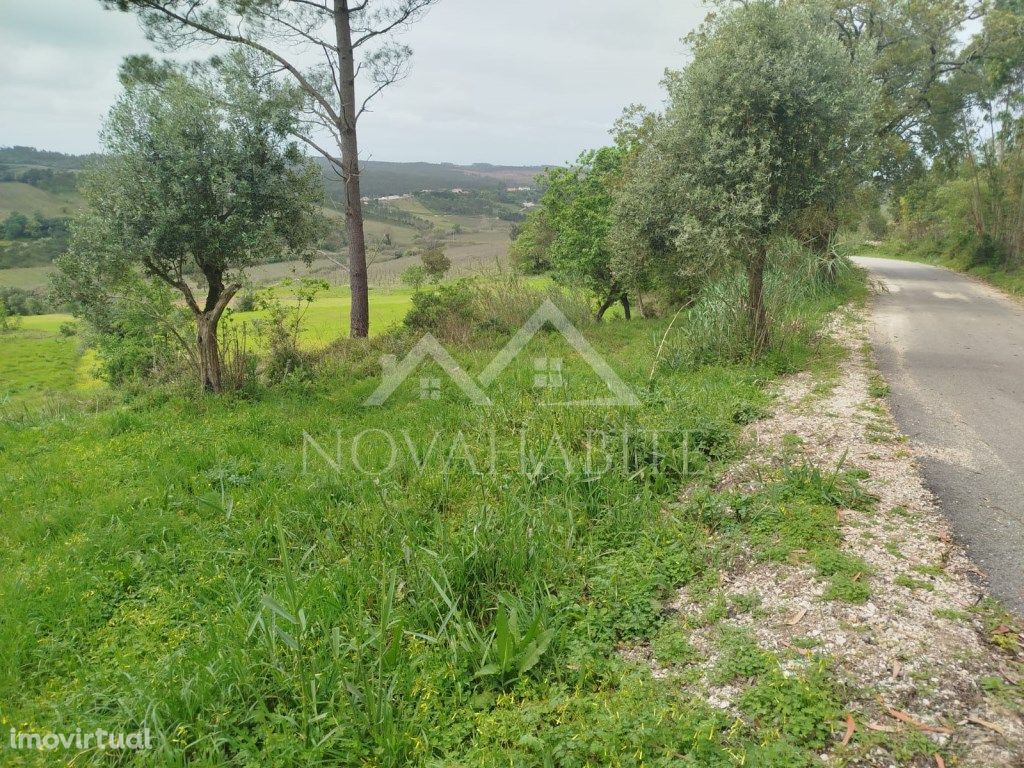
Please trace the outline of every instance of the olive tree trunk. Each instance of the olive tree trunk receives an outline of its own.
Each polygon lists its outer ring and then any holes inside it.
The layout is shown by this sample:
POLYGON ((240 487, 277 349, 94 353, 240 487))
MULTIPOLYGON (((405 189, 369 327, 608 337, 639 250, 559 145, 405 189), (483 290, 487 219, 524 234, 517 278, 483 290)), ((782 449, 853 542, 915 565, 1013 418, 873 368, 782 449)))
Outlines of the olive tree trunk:
POLYGON ((218 327, 219 321, 228 304, 240 288, 240 283, 221 288, 217 283, 211 283, 210 291, 207 298, 206 307, 203 311, 194 313, 197 327, 197 346, 200 381, 204 391, 216 393, 223 391, 221 358, 218 341, 218 327))

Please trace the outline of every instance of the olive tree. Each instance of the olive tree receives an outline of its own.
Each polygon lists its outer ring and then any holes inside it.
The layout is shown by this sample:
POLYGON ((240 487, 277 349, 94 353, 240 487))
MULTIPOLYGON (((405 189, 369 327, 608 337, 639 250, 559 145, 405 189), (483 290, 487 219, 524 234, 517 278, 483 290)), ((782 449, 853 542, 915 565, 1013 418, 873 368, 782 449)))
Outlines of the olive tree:
POLYGON ((793 231, 806 211, 828 206, 844 196, 862 173, 871 151, 873 86, 816 14, 803 7, 760 0, 736 7, 711 20, 693 44, 693 61, 682 71, 668 75, 669 107, 631 168, 616 207, 620 273, 654 269, 668 285, 739 265, 747 272, 749 329, 755 350, 763 350, 770 336, 763 295, 763 281, 771 239, 793 231))
POLYGON ((515 256, 519 262, 547 262, 558 281, 585 288, 597 297, 598 307, 596 319, 601 320, 607 310, 617 302, 621 303, 626 317, 630 318, 630 305, 627 290, 612 271, 609 235, 612 225, 612 209, 615 190, 619 182, 624 152, 620 147, 613 146, 585 152, 571 166, 548 169, 544 180, 545 192, 538 207, 531 213, 520 234, 521 243, 515 248, 515 256), (544 242, 536 236, 547 232, 544 242), (543 247, 543 254, 538 254, 537 249, 543 247))
MULTIPOLYGON (((162 284, 175 291, 195 322, 195 340, 189 345, 178 329, 169 329, 191 353, 204 390, 221 390, 221 358, 218 346, 218 324, 231 299, 242 286, 241 275, 248 266, 282 255, 308 259, 323 227, 318 208, 322 193, 319 171, 287 139, 288 115, 273 115, 265 106, 249 110, 224 108, 231 100, 209 83, 191 81, 179 74, 170 74, 158 82, 134 82, 111 110, 101 135, 106 155, 104 163, 87 174, 82 190, 90 209, 74 223, 69 252, 58 261, 55 293, 101 329, 116 302, 144 302, 137 281, 162 284)), ((156 312, 155 321, 167 314, 156 312)))

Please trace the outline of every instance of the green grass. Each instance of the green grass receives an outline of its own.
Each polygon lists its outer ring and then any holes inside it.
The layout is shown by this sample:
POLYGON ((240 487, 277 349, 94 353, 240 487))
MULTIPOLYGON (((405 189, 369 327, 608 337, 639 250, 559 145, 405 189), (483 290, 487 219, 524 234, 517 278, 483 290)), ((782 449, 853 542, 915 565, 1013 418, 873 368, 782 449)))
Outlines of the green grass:
POLYGON ((46 288, 49 284, 49 279, 54 267, 46 266, 20 267, 0 269, 0 286, 11 287, 33 290, 46 288))
MULTIPOLYGON (((434 366, 418 370, 382 408, 360 406, 377 385, 380 353, 403 350, 393 338, 342 346, 311 376, 243 394, 201 398, 159 388, 124 397, 108 408, 52 413, 9 412, 0 424, 0 481, 4 488, 4 522, 0 535, 0 730, 49 731, 152 729, 155 750, 117 758, 126 764, 571 766, 810 765, 835 725, 838 694, 823 668, 787 678, 738 638, 725 676, 751 672, 756 681, 740 704, 749 718, 740 721, 620 658, 620 644, 652 641, 665 661, 684 662, 692 655, 680 626, 667 627, 664 605, 680 586, 700 581, 739 550, 782 559, 800 548, 817 558, 822 573, 845 573, 859 564, 825 560, 837 547, 837 506, 866 505, 851 472, 789 467, 753 495, 712 489, 723 467, 741 454, 740 432, 769 402, 764 386, 780 369, 741 363, 650 370, 669 319, 588 325, 584 334, 641 398, 638 408, 560 408, 546 402, 606 390, 559 335, 543 331, 487 391, 494 404, 475 407, 434 366), (563 359, 562 383, 551 391, 534 388, 537 359, 563 359), (421 399, 421 377, 441 379, 438 399, 421 399), (701 489, 686 503, 677 502, 680 485, 701 489)), ((448 346, 467 372, 479 373, 508 336, 484 335, 471 344, 448 346)), ((803 308, 812 326, 838 299, 831 297, 803 308)), ((792 349, 786 368, 807 366, 816 349, 792 349)), ((43 764, 54 755, 6 754, 14 763, 43 764)), ((111 756, 86 751, 77 764, 102 764, 111 756)), ((325 309, 334 317, 346 299, 339 293, 325 309)))
MULTIPOLYGON (((320 294, 305 313, 300 339, 303 345, 310 349, 321 349, 337 339, 348 336, 350 324, 351 294, 349 288, 336 286, 320 294)), ((406 288, 370 289, 371 335, 378 336, 400 325, 411 305, 413 290, 406 288)), ((231 312, 226 322, 237 326, 244 323, 257 323, 267 317, 264 311, 247 312, 231 312)), ((286 306, 295 306, 295 289, 285 286, 270 288, 286 306)))
POLYGON ((20 182, 0 182, 0 218, 4 218, 11 212, 16 210, 28 215, 38 212, 47 217, 58 217, 70 215, 83 207, 83 198, 77 193, 72 192, 62 193, 54 193, 20 182))
POLYGON ((53 314, 18 318, 18 328, 0 333, 0 400, 8 404, 31 405, 37 403, 47 395, 88 389, 96 385, 87 368, 82 366, 83 353, 78 336, 64 337, 57 332, 62 323, 73 322, 71 315, 53 314))

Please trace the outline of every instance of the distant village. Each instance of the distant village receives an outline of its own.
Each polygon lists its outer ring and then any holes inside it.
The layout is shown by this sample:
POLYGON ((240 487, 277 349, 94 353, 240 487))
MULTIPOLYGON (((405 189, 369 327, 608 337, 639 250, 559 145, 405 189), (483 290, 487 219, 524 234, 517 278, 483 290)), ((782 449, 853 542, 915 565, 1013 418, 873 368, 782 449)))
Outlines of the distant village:
MULTIPOLYGON (((373 197, 365 196, 361 198, 363 203, 369 203, 371 200, 379 202, 391 202, 413 198, 417 194, 424 194, 443 193, 463 195, 470 194, 472 190, 468 190, 461 188, 453 188, 449 189, 423 189, 416 193, 395 194, 377 197, 373 197)), ((511 186, 505 188, 505 192, 530 192, 534 190, 531 186, 511 186)), ((531 201, 527 201, 522 204, 524 208, 532 208, 537 204, 531 201)))

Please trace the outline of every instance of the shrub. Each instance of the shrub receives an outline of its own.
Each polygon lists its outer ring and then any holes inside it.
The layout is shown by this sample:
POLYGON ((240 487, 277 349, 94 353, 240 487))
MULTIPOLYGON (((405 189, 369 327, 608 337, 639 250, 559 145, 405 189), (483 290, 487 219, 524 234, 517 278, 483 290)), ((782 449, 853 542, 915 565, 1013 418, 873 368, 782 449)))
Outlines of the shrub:
MULTIPOLYGON (((774 242, 764 282, 764 299, 768 328, 766 352, 770 363, 784 370, 793 369, 800 350, 805 350, 815 334, 824 310, 849 293, 855 280, 849 260, 831 248, 828 254, 816 254, 788 237, 774 242)), ((747 276, 738 270, 706 285, 689 309, 674 347, 663 356, 665 365, 684 366, 740 361, 755 357, 748 325, 747 276)))
MULTIPOLYGON (((311 358, 309 354, 300 349, 299 340, 306 314, 320 292, 330 287, 324 280, 305 278, 299 282, 295 295, 295 305, 290 307, 284 305, 272 289, 259 294, 258 307, 266 312, 266 318, 257 322, 257 329, 264 337, 268 351, 264 366, 264 373, 273 381, 281 380, 293 372, 308 368, 311 358)), ((283 285, 290 286, 293 282, 287 279, 283 285)))
POLYGON ((426 270, 422 264, 416 264, 407 268, 401 275, 401 281, 406 285, 410 287, 415 291, 418 291, 426 281, 426 270))
POLYGON ((879 207, 875 207, 868 211, 865 216, 864 225, 871 237, 876 240, 881 240, 887 236, 889 227, 888 222, 886 218, 879 207))
POLYGON ((451 261, 445 252, 444 245, 440 244, 427 250, 421 254, 421 259, 424 271, 427 277, 435 283, 440 281, 451 268, 451 261))
POLYGON ((239 293, 234 300, 233 307, 237 312, 248 312, 255 311, 258 307, 258 296, 254 291, 246 290, 239 293))
POLYGON ((0 332, 5 332, 15 329, 18 325, 18 317, 10 313, 4 300, 1 296, 0 299, 0 332))
POLYGON ((8 314, 24 316, 44 314, 51 312, 54 308, 45 296, 41 292, 13 287, 0 287, 0 300, 5 304, 8 314))
POLYGON ((516 330, 532 315, 545 299, 551 299, 574 325, 581 326, 592 322, 592 315, 586 297, 554 287, 544 290, 533 288, 511 276, 500 280, 464 279, 417 292, 413 297, 413 305, 405 319, 405 327, 419 331, 429 331, 439 338, 450 340, 465 341, 479 333, 510 333, 516 330))

